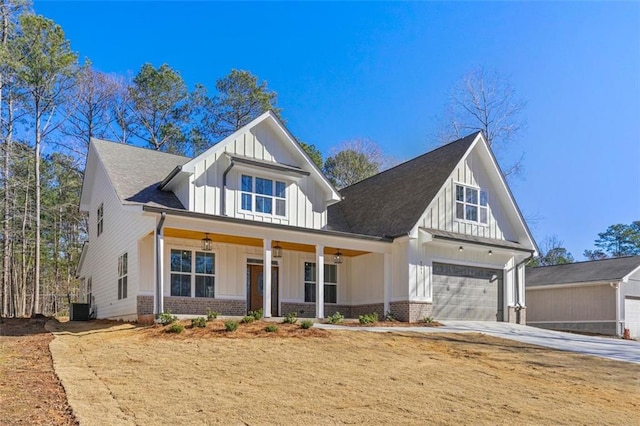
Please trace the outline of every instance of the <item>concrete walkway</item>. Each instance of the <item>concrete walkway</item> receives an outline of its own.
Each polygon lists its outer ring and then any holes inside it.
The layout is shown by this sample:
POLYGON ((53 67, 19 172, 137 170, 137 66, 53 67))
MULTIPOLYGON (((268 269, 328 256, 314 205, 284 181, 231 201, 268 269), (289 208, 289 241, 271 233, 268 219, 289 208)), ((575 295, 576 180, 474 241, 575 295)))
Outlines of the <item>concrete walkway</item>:
POLYGON ((446 321, 442 327, 422 327, 418 326, 398 328, 394 327, 350 327, 325 324, 315 324, 314 327, 329 329, 338 329, 354 331, 387 332, 402 332, 406 331, 424 333, 452 333, 469 332, 480 333, 492 336, 555 349, 640 364, 640 342, 624 340, 613 338, 589 336, 548 330, 522 325, 498 322, 462 321, 446 321))

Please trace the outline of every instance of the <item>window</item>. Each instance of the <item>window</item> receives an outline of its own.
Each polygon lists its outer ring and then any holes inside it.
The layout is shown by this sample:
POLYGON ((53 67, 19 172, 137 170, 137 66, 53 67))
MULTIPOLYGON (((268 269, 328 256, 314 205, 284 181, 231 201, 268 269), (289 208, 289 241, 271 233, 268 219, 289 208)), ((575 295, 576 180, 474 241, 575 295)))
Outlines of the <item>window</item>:
POLYGON ((286 184, 283 182, 259 177, 255 177, 243 174, 241 177, 241 210, 252 211, 259 213, 272 214, 279 216, 286 216, 286 184))
POLYGON ((97 236, 100 236, 103 232, 103 214, 104 210, 103 207, 103 203, 101 203, 98 208, 97 211, 97 236))
MULTIPOLYGON (((333 264, 324 264, 324 303, 337 303, 337 265, 333 264)), ((304 262, 305 302, 316 302, 316 264, 312 262, 304 262)))
POLYGON ((87 298, 86 303, 91 304, 92 302, 92 279, 90 276, 87 280, 86 289, 86 294, 87 298))
POLYGON ((456 185, 456 210, 455 214, 457 219, 459 219, 486 224, 488 223, 488 196, 486 191, 481 189, 460 185, 456 185))
POLYGON ((125 253, 119 257, 118 262, 118 300, 127 298, 127 285, 128 263, 128 255, 129 254, 125 253))
POLYGON ((189 250, 177 250, 173 249, 171 252, 171 296, 175 296, 192 297, 192 286, 194 289, 193 296, 198 297, 214 298, 215 293, 214 289, 215 269, 215 254, 208 252, 193 252, 189 250))

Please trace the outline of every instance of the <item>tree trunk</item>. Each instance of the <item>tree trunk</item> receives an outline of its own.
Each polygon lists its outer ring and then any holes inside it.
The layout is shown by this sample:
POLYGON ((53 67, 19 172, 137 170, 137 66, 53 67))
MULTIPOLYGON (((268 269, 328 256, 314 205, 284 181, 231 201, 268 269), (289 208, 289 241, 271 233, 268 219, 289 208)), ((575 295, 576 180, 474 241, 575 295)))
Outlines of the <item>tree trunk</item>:
POLYGON ((35 106, 36 117, 35 124, 34 170, 35 172, 35 218, 36 222, 35 231, 35 253, 34 276, 34 314, 40 314, 40 266, 41 226, 41 195, 40 160, 41 139, 40 128, 40 108, 39 101, 36 97, 35 106))

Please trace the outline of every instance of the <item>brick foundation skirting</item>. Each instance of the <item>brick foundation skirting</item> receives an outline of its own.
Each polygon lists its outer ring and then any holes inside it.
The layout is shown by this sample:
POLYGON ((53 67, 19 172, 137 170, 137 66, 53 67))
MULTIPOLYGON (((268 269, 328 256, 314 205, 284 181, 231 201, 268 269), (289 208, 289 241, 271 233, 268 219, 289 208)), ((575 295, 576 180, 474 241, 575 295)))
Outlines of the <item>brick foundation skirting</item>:
MULTIPOLYGON (((246 300, 232 300, 204 298, 178 297, 164 297, 164 307, 165 311, 171 311, 172 314, 197 315, 206 315, 208 309, 218 312, 223 315, 238 316, 244 316, 247 312, 246 300)), ((138 316, 153 315, 153 306, 154 296, 137 296, 137 312, 138 316)))
POLYGON ((433 305, 429 302, 420 302, 398 301, 390 303, 390 309, 391 313, 396 320, 407 322, 417 322, 421 320, 425 317, 431 317, 433 312, 433 305))

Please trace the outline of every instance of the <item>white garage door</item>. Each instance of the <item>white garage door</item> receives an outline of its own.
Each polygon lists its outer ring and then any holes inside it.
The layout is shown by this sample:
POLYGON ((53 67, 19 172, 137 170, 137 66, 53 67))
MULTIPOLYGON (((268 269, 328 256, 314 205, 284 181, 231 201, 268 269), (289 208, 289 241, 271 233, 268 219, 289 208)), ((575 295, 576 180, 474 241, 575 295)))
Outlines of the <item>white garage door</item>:
POLYGON ((462 320, 503 321, 502 295, 503 291, 503 271, 467 266, 438 263, 433 263, 433 315, 434 319, 451 320, 462 320))
POLYGON ((630 336, 635 339, 640 339, 640 298, 630 298, 626 297, 625 300, 625 328, 628 328, 630 332, 630 336))

